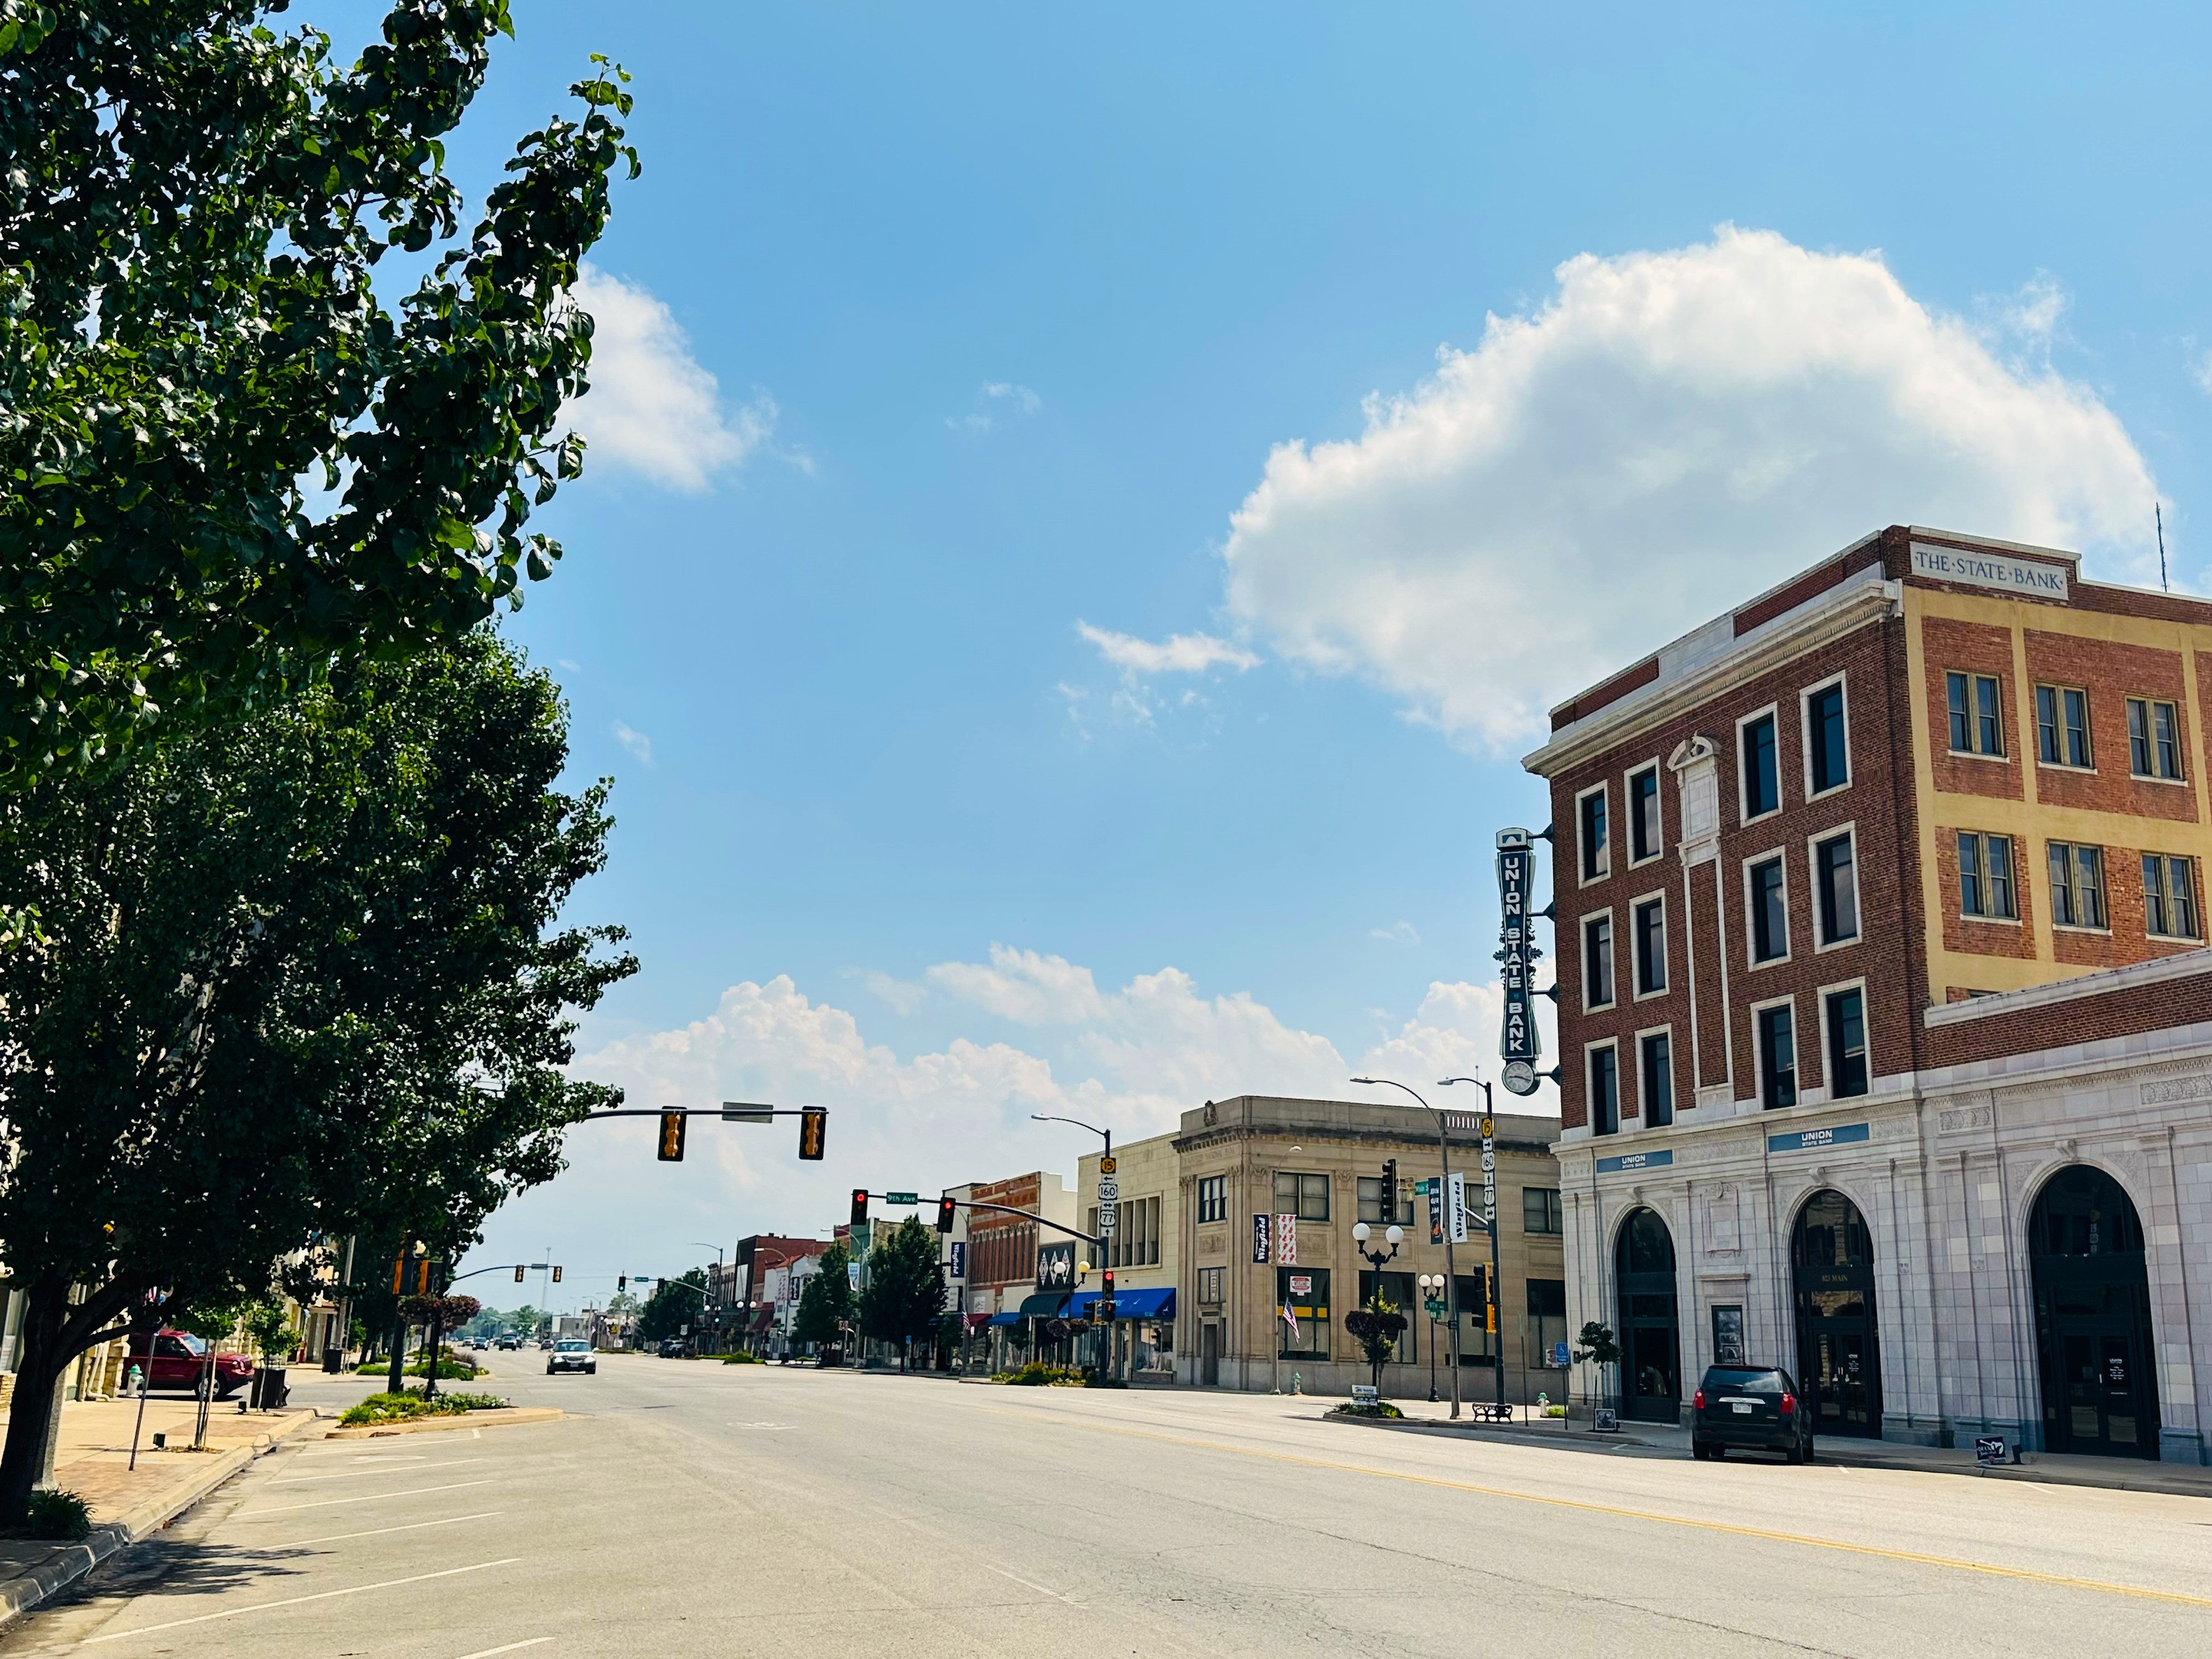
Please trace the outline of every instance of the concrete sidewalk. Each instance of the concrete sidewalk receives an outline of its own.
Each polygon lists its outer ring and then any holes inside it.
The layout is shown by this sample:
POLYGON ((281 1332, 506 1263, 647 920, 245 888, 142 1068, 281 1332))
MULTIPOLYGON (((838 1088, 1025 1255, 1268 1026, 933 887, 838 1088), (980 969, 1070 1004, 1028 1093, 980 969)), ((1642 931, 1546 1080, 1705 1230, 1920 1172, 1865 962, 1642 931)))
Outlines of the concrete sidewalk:
POLYGON ((130 1452, 139 1403, 135 1400, 67 1403, 64 1406, 54 1484, 87 1500, 94 1528, 88 1539, 71 1544, 0 1539, 0 1620, 9 1619, 51 1595, 115 1552, 158 1530, 279 1441, 304 1431, 318 1419, 312 1407, 240 1414, 235 1401, 213 1403, 204 1450, 191 1451, 198 1403, 188 1397, 148 1397, 136 1469, 130 1468, 130 1452), (166 1435, 167 1449, 151 1450, 155 1433, 166 1435))
MULTIPOLYGON (((1971 1447, 1954 1449, 1826 1436, 1816 1443, 1816 1460, 1837 1466, 1893 1469, 2212 1498, 2212 1468, 2140 1460, 2026 1452, 2019 1464, 1982 1468, 1971 1447)), ((1454 1434, 1578 1450, 1690 1457, 1688 1429, 1671 1425, 1627 1423, 1619 1433, 1595 1434, 1586 1421, 1534 1418, 1532 1407, 1517 1408, 1518 1421, 1511 1424, 1475 1423, 1464 1416, 1457 1425, 1449 1419, 1449 1405, 1399 1399, 1393 1401, 1407 1416, 1401 1431, 1454 1434)), ((1733 1453, 1747 1459, 1759 1454, 1733 1453)))

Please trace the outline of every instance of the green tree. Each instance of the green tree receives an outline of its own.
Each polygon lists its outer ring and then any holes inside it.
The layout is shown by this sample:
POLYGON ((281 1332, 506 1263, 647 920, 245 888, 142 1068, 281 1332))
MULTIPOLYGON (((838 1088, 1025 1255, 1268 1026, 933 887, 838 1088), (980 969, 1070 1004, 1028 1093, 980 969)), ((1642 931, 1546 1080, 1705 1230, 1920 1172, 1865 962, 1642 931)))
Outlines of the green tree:
POLYGON ((524 528, 532 511, 580 469, 581 441, 556 434, 562 403, 585 390, 592 325, 568 295, 609 216, 611 171, 637 160, 618 123, 631 109, 625 74, 603 66, 572 89, 581 111, 524 137, 466 240, 445 145, 485 79, 492 40, 512 30, 508 0, 392 0, 380 41, 340 68, 322 32, 267 27, 288 0, 0 0, 0 788, 94 761, 153 730, 230 715, 340 664, 410 651, 466 632, 550 570, 559 545, 524 528), (415 280, 392 307, 371 278, 392 250, 415 280))
POLYGON ((506 1316, 508 1322, 520 1336, 526 1340, 534 1339, 539 1327, 547 1316, 532 1305, 525 1304, 506 1316))
POLYGON ((703 1268, 693 1268, 674 1281, 665 1279, 658 1281, 638 1318, 636 1331, 642 1340, 656 1342, 676 1336, 685 1328, 700 1324, 708 1276, 703 1268))
POLYGON ((1382 1297, 1378 1289, 1371 1297, 1368 1307, 1346 1316, 1345 1329, 1359 1342, 1364 1358, 1370 1364, 1372 1384, 1379 1390, 1382 1368, 1392 1359, 1397 1343, 1407 1328, 1407 1321, 1395 1304, 1382 1297))
POLYGON ((867 1279, 860 1296, 859 1317, 861 1332, 869 1337, 901 1345, 902 1370, 910 1369, 912 1343, 930 1337, 944 1310, 946 1291, 939 1259, 938 1234, 911 1215, 878 1243, 869 1257, 867 1279))
POLYGON ((0 797, 0 909, 37 910, 43 938, 0 955, 0 1074, 14 1157, 0 1172, 0 1234, 26 1303, 15 1396, 0 1459, 0 1528, 23 1515, 56 1380, 74 1355, 118 1329, 265 1294, 278 1261, 301 1291, 329 1265, 319 1239, 472 1224, 498 1200, 558 1171, 562 1128, 620 1091, 568 1079, 574 1007, 587 1007, 636 964, 599 952, 620 931, 556 926, 576 884, 604 860, 605 785, 564 794, 565 719, 555 687, 481 630, 424 656, 352 669, 240 725, 190 732, 111 769, 64 775, 0 797))
POLYGON ((849 1252, 842 1243, 832 1243, 821 1255, 819 1270, 805 1280, 793 1320, 793 1340, 814 1345, 836 1344, 841 1338, 841 1324, 852 1319, 854 1297, 849 1280, 849 1252))

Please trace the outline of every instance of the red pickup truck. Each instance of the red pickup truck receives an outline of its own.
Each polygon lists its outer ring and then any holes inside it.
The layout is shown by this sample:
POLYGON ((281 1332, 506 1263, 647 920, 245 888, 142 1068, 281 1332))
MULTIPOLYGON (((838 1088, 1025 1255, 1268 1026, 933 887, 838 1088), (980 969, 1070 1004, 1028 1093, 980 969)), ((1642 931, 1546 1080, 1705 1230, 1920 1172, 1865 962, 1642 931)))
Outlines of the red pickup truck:
MULTIPOLYGON (((129 1362, 147 1372, 149 1391, 172 1389, 198 1394, 205 1385, 208 1376, 207 1359, 210 1346, 203 1338, 167 1328, 154 1334, 150 1361, 143 1337, 133 1337, 129 1362)), ((238 1355, 219 1354, 215 1357, 212 1381, 216 1399, 227 1398, 252 1378, 254 1367, 250 1361, 238 1355)))

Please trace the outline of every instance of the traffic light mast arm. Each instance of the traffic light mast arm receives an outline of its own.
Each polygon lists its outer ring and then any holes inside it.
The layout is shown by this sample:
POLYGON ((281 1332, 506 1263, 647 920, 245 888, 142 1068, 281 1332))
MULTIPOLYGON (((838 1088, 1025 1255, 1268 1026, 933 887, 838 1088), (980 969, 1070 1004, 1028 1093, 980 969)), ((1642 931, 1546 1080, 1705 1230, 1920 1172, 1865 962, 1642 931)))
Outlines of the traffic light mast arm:
POLYGON ((522 1267, 526 1267, 529 1264, 508 1264, 503 1263, 472 1270, 453 1277, 446 1281, 448 1286, 468 1278, 491 1272, 511 1272, 522 1267))
POLYGON ((1036 1213, 1004 1206, 974 1200, 954 1199, 952 1202, 963 1207, 983 1210, 1030 1219, 1057 1231, 1092 1244, 1102 1250, 1108 1249, 1106 1239, 1099 1236, 1084 1232, 1079 1229, 1053 1221, 1036 1213))

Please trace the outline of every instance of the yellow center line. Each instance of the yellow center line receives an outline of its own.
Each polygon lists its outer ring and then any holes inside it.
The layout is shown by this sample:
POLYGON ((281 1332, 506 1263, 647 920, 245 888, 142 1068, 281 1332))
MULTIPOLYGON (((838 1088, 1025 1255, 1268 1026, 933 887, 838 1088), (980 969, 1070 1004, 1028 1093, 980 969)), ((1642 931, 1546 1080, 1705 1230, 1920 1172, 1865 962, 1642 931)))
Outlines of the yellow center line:
POLYGON ((1303 1467, 1348 1473, 1524 1503, 2058 1587, 2154 1601, 2187 1607, 2212 1608, 2212 1597, 2140 1587, 1714 1521, 1701 1520, 1591 1501, 1531 1493, 1480 1484, 1146 1431, 1116 1427, 1093 1421, 999 1407, 986 1407, 998 1414, 1303 1467))

